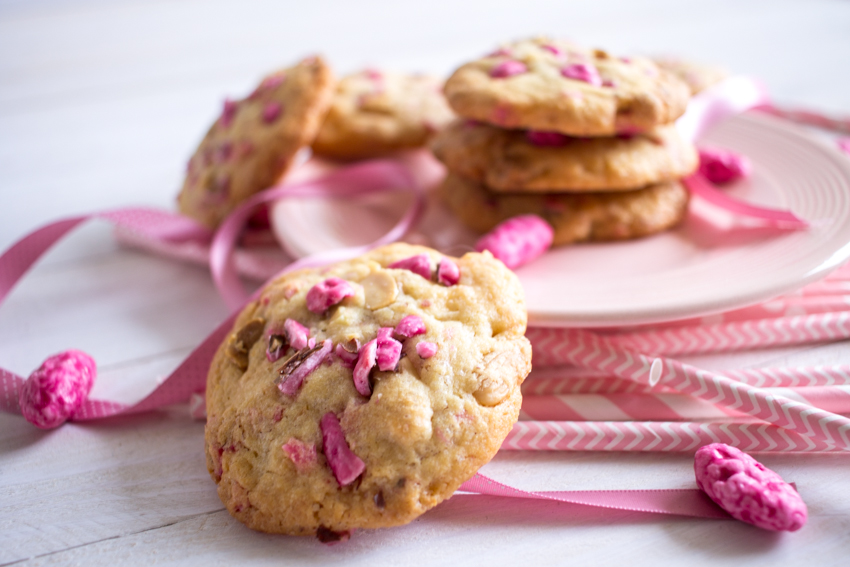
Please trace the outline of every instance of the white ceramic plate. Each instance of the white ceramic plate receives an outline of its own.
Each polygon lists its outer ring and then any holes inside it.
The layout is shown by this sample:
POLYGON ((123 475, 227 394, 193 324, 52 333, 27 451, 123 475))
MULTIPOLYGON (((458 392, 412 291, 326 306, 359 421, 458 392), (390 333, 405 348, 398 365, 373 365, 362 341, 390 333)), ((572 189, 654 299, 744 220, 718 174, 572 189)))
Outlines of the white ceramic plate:
MULTIPOLYGON (((768 229, 736 220, 697 199, 692 200, 691 213, 677 230, 635 241, 573 245, 554 249, 517 271, 526 292, 530 324, 556 326, 614 326, 642 324, 706 315, 751 304, 788 292, 819 278, 850 258, 850 159, 793 125, 760 114, 748 114, 729 119, 714 129, 699 143, 732 149, 748 156, 753 161, 753 176, 729 189, 729 194, 755 204, 788 209, 812 223, 810 230, 789 232, 768 229)), ((368 243, 390 228, 400 216, 410 197, 395 195, 388 199, 375 197, 360 202, 313 199, 290 199, 276 203, 271 214, 274 231, 284 247, 300 256, 333 248, 368 243)), ((475 238, 436 202, 431 202, 423 220, 406 240, 431 245, 448 253, 458 254, 470 249, 475 238)))

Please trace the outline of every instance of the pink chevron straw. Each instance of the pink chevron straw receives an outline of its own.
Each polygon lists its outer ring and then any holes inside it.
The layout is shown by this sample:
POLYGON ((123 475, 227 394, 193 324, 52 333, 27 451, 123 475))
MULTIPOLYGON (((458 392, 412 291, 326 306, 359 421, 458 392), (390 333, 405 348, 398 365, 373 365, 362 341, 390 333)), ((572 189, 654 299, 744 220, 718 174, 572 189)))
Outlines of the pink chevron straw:
MULTIPOLYGON (((550 367, 536 367, 522 384, 523 395, 575 394, 584 393, 638 393, 672 391, 668 388, 644 386, 631 380, 619 378, 606 373, 575 367, 554 366, 550 367)), ((850 386, 850 366, 836 365, 830 366, 791 368, 758 368, 734 370, 724 370, 723 375, 731 379, 761 388, 791 388, 804 389, 813 387, 850 386)))
MULTIPOLYGON (((521 419, 550 421, 573 420, 604 421, 688 421, 738 418, 747 415, 723 406, 718 406, 686 394, 653 392, 649 393, 592 393, 525 395, 522 402, 521 419)), ((774 388, 767 392, 773 396, 782 397, 838 414, 850 415, 850 386, 824 386, 807 388, 774 388)))
POLYGON ((613 451, 630 452, 692 452, 701 446, 712 443, 721 442, 737 447, 746 452, 833 452, 838 450, 835 445, 777 426, 760 422, 739 423, 655 422, 532 421, 518 421, 501 446, 501 450, 613 451))
POLYGON ((552 344, 552 353, 570 363, 594 370, 609 372, 617 376, 653 386, 659 383, 683 393, 741 412, 844 450, 850 450, 850 419, 781 397, 772 395, 762 390, 698 368, 670 359, 654 358, 615 346, 596 334, 576 329, 557 329, 562 344, 552 344))

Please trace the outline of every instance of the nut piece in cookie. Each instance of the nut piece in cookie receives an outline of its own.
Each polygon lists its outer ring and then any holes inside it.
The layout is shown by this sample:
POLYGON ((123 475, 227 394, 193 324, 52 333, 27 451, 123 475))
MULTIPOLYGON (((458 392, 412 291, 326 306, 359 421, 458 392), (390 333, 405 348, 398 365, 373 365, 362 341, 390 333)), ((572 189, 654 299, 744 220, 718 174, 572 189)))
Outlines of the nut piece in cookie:
POLYGON ((426 75, 408 75, 370 69, 345 77, 339 81, 332 103, 312 147, 316 154, 337 159, 349 160, 376 157, 400 150, 421 147, 453 117, 442 93, 442 81, 426 75))
POLYGON ((640 131, 673 121, 684 112, 690 95, 689 87, 673 74, 660 68, 649 59, 637 57, 615 57, 602 50, 587 49, 570 42, 545 38, 536 38, 507 44, 491 54, 462 66, 447 80, 444 91, 450 106, 458 115, 503 127, 557 132, 574 136, 610 136, 620 132, 640 131))
POLYGON ((531 349, 525 335, 526 315, 523 291, 516 276, 488 253, 470 253, 456 260, 423 247, 395 244, 326 268, 295 271, 273 281, 242 312, 212 361, 207 386, 206 456, 208 468, 230 513, 253 529, 275 533, 316 535, 323 540, 344 539, 351 530, 405 524, 445 499, 495 455, 519 415, 520 385, 530 369, 531 349), (349 286, 353 293, 335 293, 349 286))
POLYGON ((689 194, 679 181, 670 181, 631 191, 580 193, 495 193, 478 183, 450 173, 439 190, 442 199, 451 211, 468 227, 479 232, 488 232, 505 220, 521 215, 536 215, 546 220, 554 228, 553 246, 586 241, 607 241, 632 239, 657 233, 677 225, 686 215, 689 194))
POLYGON ((220 116, 209 130, 189 162, 183 187, 178 197, 180 212, 214 229, 229 213, 250 196, 272 186, 292 165, 297 152, 310 144, 315 137, 330 102, 334 81, 331 70, 320 57, 309 57, 292 67, 278 71, 266 77, 248 97, 239 101, 225 100, 220 116))
POLYGON ((653 184, 681 178, 695 171, 699 163, 697 152, 693 145, 680 136, 674 125, 659 126, 642 134, 587 138, 570 137, 554 132, 506 130, 478 122, 458 120, 439 133, 430 145, 434 153, 451 171, 482 183, 495 192, 524 192, 609 191, 638 189, 653 184))

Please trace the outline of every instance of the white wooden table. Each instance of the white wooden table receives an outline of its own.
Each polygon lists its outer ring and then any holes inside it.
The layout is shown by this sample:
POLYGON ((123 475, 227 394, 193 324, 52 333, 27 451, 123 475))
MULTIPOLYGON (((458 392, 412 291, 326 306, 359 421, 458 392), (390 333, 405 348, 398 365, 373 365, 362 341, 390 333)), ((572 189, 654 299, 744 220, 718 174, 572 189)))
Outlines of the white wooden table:
MULTIPOLYGON (((442 73, 502 40, 541 33, 573 38, 620 53, 679 54, 763 78, 778 101, 838 112, 850 113, 850 3, 830 1, 627 2, 610 0, 576 3, 396 2, 181 2, 10 0, 0 2, 0 250, 40 224, 65 215, 136 204, 172 207, 186 158, 219 109, 223 96, 244 94, 263 73, 311 52, 324 52, 340 73, 367 65, 442 73)), ((850 456, 763 456, 763 462, 797 483, 809 506, 810 523, 796 534, 776 535, 731 521, 707 521, 602 511, 579 514, 577 507, 458 495, 406 527, 358 533, 347 544, 328 548, 309 538, 276 537, 252 532, 227 515, 206 472, 202 449, 202 423, 191 420, 185 407, 41 433, 19 417, 0 413, 0 564, 183 565, 323 564, 341 561, 359 565, 506 564, 648 565, 662 563, 728 565, 845 565, 850 548, 850 456)), ((0 364, 27 376, 48 355, 71 347, 87 351, 97 359, 101 372, 94 396, 133 401, 151 389, 227 314, 205 270, 117 247, 107 226, 93 222, 64 242, 30 273, 0 310, 0 364)), ((526 489, 692 488, 692 458, 681 455, 570 453, 500 453, 484 472, 526 489)), ((846 342, 691 359, 708 368, 850 363, 850 345, 846 342)))

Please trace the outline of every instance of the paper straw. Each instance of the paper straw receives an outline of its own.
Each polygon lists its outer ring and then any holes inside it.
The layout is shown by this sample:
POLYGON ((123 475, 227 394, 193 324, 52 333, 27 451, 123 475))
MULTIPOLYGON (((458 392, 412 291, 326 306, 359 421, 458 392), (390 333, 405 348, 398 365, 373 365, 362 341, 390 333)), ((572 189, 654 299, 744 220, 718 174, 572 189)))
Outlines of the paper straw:
POLYGON ((784 428, 796 431, 805 437, 850 451, 850 419, 785 398, 772 395, 763 390, 669 359, 654 358, 624 349, 592 333, 577 329, 552 329, 551 339, 546 345, 551 354, 572 364, 594 370, 606 372, 652 386, 660 384, 715 404, 729 408, 784 428))
MULTIPOLYGON (((577 394, 586 393, 638 393, 672 391, 658 386, 653 387, 639 384, 631 380, 619 378, 606 373, 569 366, 554 366, 550 367, 536 367, 522 384, 523 395, 577 394)), ((850 366, 836 365, 830 366, 788 368, 760 368, 733 370, 725 370, 718 373, 734 380, 762 388, 804 388, 824 386, 841 386, 850 385, 850 366)))
POLYGON ((836 451, 835 446, 813 438, 800 435, 787 429, 764 423, 705 423, 683 422, 605 422, 583 421, 521 421, 516 423, 502 445, 500 450, 612 451, 657 452, 692 452, 704 445, 717 442, 729 444, 747 452, 827 452, 836 451))
MULTIPOLYGON (((523 396, 521 419, 547 421, 581 420, 596 421, 685 421, 725 419, 731 416, 739 417, 746 414, 684 394, 672 393, 584 393, 580 394, 542 395, 523 396)), ((769 393, 775 396, 783 397, 838 414, 850 414, 850 386, 827 386, 797 389, 785 388, 770 389, 769 393)))

